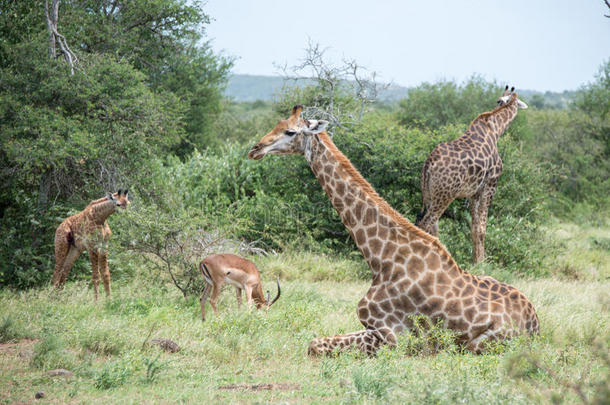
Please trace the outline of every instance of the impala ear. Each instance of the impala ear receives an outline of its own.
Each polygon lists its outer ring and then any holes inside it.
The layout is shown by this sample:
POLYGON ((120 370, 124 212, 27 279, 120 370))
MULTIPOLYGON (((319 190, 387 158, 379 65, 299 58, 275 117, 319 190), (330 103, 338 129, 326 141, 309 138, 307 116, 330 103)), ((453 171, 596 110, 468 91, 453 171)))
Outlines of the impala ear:
POLYGON ((308 122, 308 126, 303 132, 307 135, 312 135, 320 133, 324 131, 327 127, 329 123, 328 121, 324 120, 312 120, 308 122))

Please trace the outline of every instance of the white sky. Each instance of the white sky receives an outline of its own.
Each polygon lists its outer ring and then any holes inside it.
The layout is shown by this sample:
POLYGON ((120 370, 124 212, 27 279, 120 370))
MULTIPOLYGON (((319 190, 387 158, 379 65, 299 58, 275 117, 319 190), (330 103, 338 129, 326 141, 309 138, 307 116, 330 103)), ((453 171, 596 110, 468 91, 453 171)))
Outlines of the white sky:
POLYGON ((381 80, 412 87, 424 81, 434 81, 445 78, 462 81, 474 73, 480 73, 487 79, 507 83, 523 89, 562 91, 576 88, 592 79, 602 62, 610 58, 610 18, 603 17, 610 12, 602 0, 403 0, 303 0, 299 1, 259 0, 208 0, 203 10, 214 19, 206 30, 214 50, 237 58, 233 73, 274 75, 279 73, 273 63, 295 65, 302 58, 309 39, 329 48, 329 55, 335 59, 352 58, 370 70, 377 71, 381 80))

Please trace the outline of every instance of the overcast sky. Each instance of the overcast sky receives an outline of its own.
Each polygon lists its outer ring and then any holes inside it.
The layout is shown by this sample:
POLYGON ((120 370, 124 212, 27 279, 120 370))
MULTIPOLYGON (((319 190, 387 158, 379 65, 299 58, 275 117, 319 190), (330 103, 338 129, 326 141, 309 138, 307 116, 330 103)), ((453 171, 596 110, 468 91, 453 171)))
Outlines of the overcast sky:
POLYGON ((309 39, 328 49, 329 57, 339 60, 343 57, 354 59, 362 65, 377 72, 382 80, 405 86, 413 86, 425 81, 436 81, 444 78, 462 81, 474 73, 481 73, 486 79, 509 83, 517 88, 558 91, 577 88, 592 79, 602 62, 610 58, 610 18, 603 17, 610 12, 602 0, 470 0, 457 1, 437 0, 424 1, 404 0, 303 0, 299 1, 259 0, 208 0, 203 10, 214 19, 206 30, 215 50, 236 58, 233 73, 272 75, 279 73, 273 63, 295 65, 302 58, 309 39))

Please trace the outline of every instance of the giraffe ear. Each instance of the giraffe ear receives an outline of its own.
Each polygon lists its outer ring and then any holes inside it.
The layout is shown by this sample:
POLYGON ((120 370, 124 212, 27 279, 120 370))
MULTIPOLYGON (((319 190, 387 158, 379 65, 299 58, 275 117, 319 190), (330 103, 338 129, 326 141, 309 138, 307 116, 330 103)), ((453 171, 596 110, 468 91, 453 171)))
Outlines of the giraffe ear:
POLYGON ((324 120, 310 120, 308 123, 308 127, 303 130, 304 134, 308 135, 312 135, 317 134, 324 131, 328 125, 329 123, 328 121, 324 120))
POLYGON ((528 107, 527 104, 519 99, 517 99, 517 104, 518 108, 525 109, 529 108, 528 107))
POLYGON ((116 201, 112 194, 108 192, 106 198, 107 196, 108 200, 112 201, 116 201))
POLYGON ((292 110, 292 116, 299 117, 303 109, 303 105, 302 105, 298 104, 300 105, 295 105, 292 110))

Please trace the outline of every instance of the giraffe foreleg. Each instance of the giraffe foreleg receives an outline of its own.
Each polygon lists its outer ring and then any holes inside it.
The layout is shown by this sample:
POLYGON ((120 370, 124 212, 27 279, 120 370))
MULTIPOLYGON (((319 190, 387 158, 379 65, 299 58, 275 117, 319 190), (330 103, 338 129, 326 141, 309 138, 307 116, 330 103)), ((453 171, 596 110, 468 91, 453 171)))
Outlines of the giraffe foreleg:
POLYGON ((481 354, 485 352, 489 344, 493 342, 502 342, 515 336, 516 335, 516 331, 509 329, 494 327, 496 326, 492 325, 478 336, 467 343, 466 349, 476 354, 481 354))
POLYGON ((333 353, 337 353, 342 352, 351 348, 357 348, 362 352, 370 356, 375 354, 382 344, 395 345, 396 341, 393 331, 385 330, 366 329, 361 331, 345 334, 336 335, 329 337, 316 338, 311 341, 308 348, 308 355, 314 356, 321 355, 329 355, 333 353))

